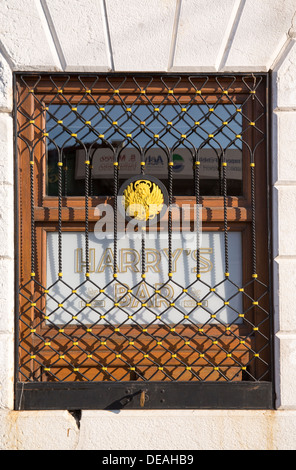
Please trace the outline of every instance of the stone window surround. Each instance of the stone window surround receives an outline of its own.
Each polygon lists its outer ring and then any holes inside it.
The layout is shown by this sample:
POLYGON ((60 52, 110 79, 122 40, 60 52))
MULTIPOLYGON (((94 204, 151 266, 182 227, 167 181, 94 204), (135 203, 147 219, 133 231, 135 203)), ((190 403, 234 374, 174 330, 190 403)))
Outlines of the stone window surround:
MULTIPOLYGON (((67 29, 63 27, 65 14, 59 11, 60 1, 50 0, 56 13, 56 24, 48 20, 48 0, 35 1, 35 9, 24 12, 26 18, 21 18, 20 7, 14 9, 23 27, 16 21, 7 21, 5 8, 0 14, 5 30, 7 41, 0 50, 0 290, 0 448, 85 449, 93 448, 116 449, 173 449, 233 449, 241 448, 256 449, 295 448, 296 436, 296 334, 294 306, 296 302, 296 239, 294 235, 296 224, 296 161, 295 157, 296 139, 296 48, 295 18, 293 1, 255 0, 222 2, 224 11, 226 3, 234 5, 225 36, 213 39, 212 28, 202 31, 210 36, 210 41, 206 41, 196 26, 193 12, 189 16, 189 26, 182 16, 200 6, 196 0, 176 0, 176 10, 171 21, 160 22, 162 39, 173 29, 175 35, 179 25, 180 38, 159 57, 154 47, 154 36, 148 23, 139 30, 133 16, 125 23, 123 11, 118 13, 117 6, 121 3, 126 10, 126 3, 121 0, 98 0, 104 17, 116 18, 109 29, 96 20, 97 12, 91 11, 92 19, 108 43, 107 51, 102 47, 88 54, 75 55, 75 45, 70 40, 62 50, 63 39, 67 39, 67 29), (67 412, 13 412, 14 348, 14 168, 12 71, 56 71, 60 70, 87 71, 130 70, 132 54, 124 55, 125 41, 111 44, 112 34, 125 26, 133 26, 129 41, 135 45, 135 52, 139 51, 138 31, 144 32, 147 45, 131 71, 162 71, 166 70, 210 72, 271 71, 272 100, 271 105, 271 131, 273 245, 274 343, 276 402, 276 411, 214 411, 208 410, 144 411, 112 413, 105 411, 84 411, 80 423, 78 415, 73 417, 67 412), (282 14, 277 24, 268 23, 264 8, 276 8, 282 14), (33 39, 26 29, 26 23, 34 33, 33 53, 27 58, 26 47, 33 39), (255 26, 252 21, 254 8, 259 18, 255 26), (191 48, 184 48, 190 35, 191 48), (252 48, 254 43, 261 44, 254 52, 252 48), (203 64, 197 71, 196 63, 203 64), (43 47, 47 39, 50 46, 43 47), (112 47, 116 53, 112 57, 112 47)), ((163 14, 166 20, 171 12, 170 2, 166 0, 163 14)), ((156 11, 153 5, 156 0, 148 0, 149 8, 156 11)), ((218 18, 225 12, 213 7, 218 18)), ((91 33, 87 38, 89 44, 95 44, 91 33)), ((201 12, 202 17, 208 14, 206 6, 201 12)), ((213 22, 203 21, 203 25, 212 26, 213 22)), ((94 39, 101 45, 101 36, 94 39)), ((14 0, 7 0, 13 6, 14 0)), ((24 0, 18 0, 19 7, 24 0)))
MULTIPOLYGON (((294 303, 296 254, 296 243, 291 235, 296 219, 292 214, 296 207, 296 165, 294 161, 296 114, 296 93, 293 87, 293 67, 296 73, 296 43, 292 40, 271 74, 272 98, 272 117, 271 121, 272 135, 272 201, 274 278, 273 278, 275 341, 274 348, 275 366, 276 408, 296 409, 296 400, 293 386, 295 379, 293 372, 296 359, 296 335, 291 307, 294 303), (290 279, 290 285, 284 280, 290 279)), ((14 182, 13 159, 14 150, 12 106, 12 72, 3 58, 0 79, 1 98, 0 105, 0 144, 2 159, 0 166, 0 193, 3 201, 0 210, 2 225, 0 233, 1 248, 0 263, 0 289, 7 294, 1 300, 0 325, 0 340, 5 354, 1 358, 0 374, 2 385, 0 392, 0 402, 3 408, 13 409, 14 307, 14 239, 11 235, 14 230, 14 211, 13 200, 14 182)))

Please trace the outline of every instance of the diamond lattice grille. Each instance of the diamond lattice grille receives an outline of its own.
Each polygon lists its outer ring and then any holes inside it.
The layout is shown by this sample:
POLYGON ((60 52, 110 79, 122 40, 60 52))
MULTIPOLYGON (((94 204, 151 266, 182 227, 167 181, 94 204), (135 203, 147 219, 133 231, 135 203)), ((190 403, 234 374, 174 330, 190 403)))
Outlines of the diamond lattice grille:
POLYGON ((269 311, 266 164, 266 125, 265 78, 260 76, 93 76, 51 75, 40 77, 25 74, 18 77, 17 126, 19 173, 19 283, 19 381, 221 381, 268 380, 270 372, 269 349, 270 315, 269 311), (169 207, 154 223, 132 224, 134 238, 126 236, 127 222, 119 207, 125 183, 135 176, 152 195, 153 182, 161 188, 169 207), (202 217, 202 233, 195 223, 202 217), (189 241, 183 237, 183 231, 192 236, 189 241), (101 210, 108 205, 107 216, 101 210), (104 219, 106 225, 95 225, 104 219))

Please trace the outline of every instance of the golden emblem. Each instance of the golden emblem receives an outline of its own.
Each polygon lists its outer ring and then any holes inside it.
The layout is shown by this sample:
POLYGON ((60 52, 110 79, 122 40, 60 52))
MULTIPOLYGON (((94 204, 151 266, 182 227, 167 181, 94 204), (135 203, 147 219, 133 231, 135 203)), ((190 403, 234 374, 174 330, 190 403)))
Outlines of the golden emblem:
POLYGON ((123 192, 126 215, 140 221, 145 221, 153 219, 161 212, 164 204, 164 196, 159 186, 154 182, 143 178, 130 183, 123 192))

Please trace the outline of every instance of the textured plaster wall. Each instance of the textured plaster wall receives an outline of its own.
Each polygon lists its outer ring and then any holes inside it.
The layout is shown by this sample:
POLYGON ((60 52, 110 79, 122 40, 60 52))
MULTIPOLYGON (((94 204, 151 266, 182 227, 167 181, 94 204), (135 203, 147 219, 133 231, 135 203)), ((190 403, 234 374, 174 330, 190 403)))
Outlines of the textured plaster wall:
POLYGON ((296 443, 296 221, 296 0, 184 0, 38 0, 0 0, 0 279, 0 449, 260 449, 295 449, 296 443), (14 321, 14 249, 12 71, 118 71, 251 72, 272 70, 272 168, 273 236, 275 327, 275 377, 277 397, 277 411, 123 411, 116 413, 101 411, 83 411, 79 422, 67 411, 27 412, 13 411, 14 321))
MULTIPOLYGON (((185 411, 155 411, 122 411, 118 412, 98 411, 83 411, 79 429, 73 417, 65 411, 44 412, 2 412, 0 424, 0 449, 34 450, 38 449, 47 450, 91 450, 95 449, 106 450, 170 450, 174 451, 191 450, 276 450, 295 449, 295 429, 296 411, 276 411, 271 412, 257 411, 185 411)), ((100 463, 99 455, 96 463, 100 463)))

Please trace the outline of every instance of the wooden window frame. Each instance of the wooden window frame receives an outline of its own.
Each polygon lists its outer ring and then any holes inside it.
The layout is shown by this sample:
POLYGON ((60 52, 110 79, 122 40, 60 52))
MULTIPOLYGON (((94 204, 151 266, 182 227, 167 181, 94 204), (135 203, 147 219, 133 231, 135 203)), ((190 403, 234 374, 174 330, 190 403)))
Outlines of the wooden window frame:
MULTIPOLYGON (((46 174, 45 141, 42 137, 42 131, 45 127, 45 108, 60 101, 60 96, 52 91, 52 85, 45 76, 36 84, 36 78, 30 78, 21 86, 19 80, 14 80, 19 102, 30 92, 29 86, 34 86, 34 92, 25 99, 22 109, 18 109, 16 125, 20 129, 27 120, 27 116, 36 115, 34 126, 29 126, 24 130, 23 135, 34 149, 34 221, 36 229, 36 256, 37 262, 36 278, 41 285, 46 285, 46 232, 56 231, 59 218, 57 197, 46 195, 46 174), (35 96, 40 104, 36 106, 35 96)), ((30 199, 27 194, 30 183, 30 169, 28 163, 28 145, 21 139, 17 152, 16 167, 18 186, 17 202, 19 210, 17 224, 21 231, 18 244, 19 261, 17 268, 17 279, 20 284, 27 282, 31 272, 31 241, 30 199)), ((115 404, 121 403, 122 391, 126 388, 124 396, 130 397, 122 406, 134 408, 140 405, 133 398, 147 389, 158 397, 147 402, 148 407, 174 407, 181 388, 180 383, 158 381, 157 376, 150 382, 134 383, 132 375, 127 383, 114 382, 106 383, 104 372, 97 383, 87 383, 89 396, 93 396, 96 384, 108 390, 113 387, 112 395, 115 404), (161 392, 166 396, 167 404, 161 406, 161 392), (173 391, 173 398, 168 398, 170 384, 173 391)), ((247 158, 243 158, 243 197, 228 196, 226 209, 228 229, 242 232, 243 262, 243 284, 252 277, 251 262, 244 262, 248 258, 252 241, 252 217, 250 176, 247 158)), ((182 379, 186 390, 192 390, 198 385, 205 390, 214 390, 208 394, 209 398, 205 407, 216 407, 215 394, 216 386, 220 387, 224 400, 222 407, 232 408, 238 401, 232 392, 232 405, 227 398, 226 385, 233 385, 238 390, 242 387, 252 396, 249 407, 272 407, 273 397, 270 385, 271 375, 268 373, 267 379, 260 383, 260 392, 256 391, 255 383, 242 381, 230 383, 216 382, 187 383, 186 376, 182 379)), ((270 275, 269 269, 268 196, 268 178, 263 178, 255 185, 256 211, 257 254, 257 275, 267 285, 270 275)), ((40 396, 36 392, 42 384, 47 391, 61 390, 63 395, 67 382, 57 383, 50 381, 45 371, 39 372, 40 364, 27 363, 32 372, 36 368, 40 383, 27 383, 17 376, 16 398, 20 402, 20 391, 29 390, 32 404, 20 404, 25 407, 41 406, 40 396)), ((61 212, 63 231, 84 230, 85 212, 84 197, 63 197, 61 212)), ((222 231, 225 213, 223 197, 209 196, 199 198, 203 208, 203 228, 212 232, 222 231)), ((57 333, 40 320, 32 310, 18 328, 18 335, 27 338, 29 349, 45 337, 50 341, 57 333), (37 336, 33 339, 27 332, 34 327, 37 318, 37 336)), ((88 96, 84 94, 86 81, 82 84, 78 78, 74 83, 71 76, 71 86, 67 85, 61 92, 71 99, 71 104, 88 104, 88 96)), ((89 217, 90 231, 98 219, 95 213, 95 207, 101 203, 112 203, 112 197, 92 197, 89 201, 89 217)), ((119 94, 126 104, 135 103, 135 92, 129 78, 119 94)), ((262 152, 264 158, 256 158, 256 171, 258 175, 268 175, 268 167, 267 144, 262 152)), ((208 104, 214 103, 217 94, 221 92, 217 83, 209 79, 208 86, 202 92, 209 97, 208 104)), ((99 83, 91 88, 94 97, 100 96, 100 104, 107 102, 112 92, 111 88, 104 90, 99 83)), ((241 84, 238 88, 228 89, 236 103, 243 102, 250 91, 241 84)), ((250 329, 245 325, 231 325, 231 331, 240 343, 240 338, 245 337, 250 341, 250 329)), ((161 80, 155 79, 158 87, 151 89, 147 86, 146 95, 152 94, 162 101, 167 91, 161 80)), ((183 85, 181 79, 178 90, 182 105, 196 91, 183 85)), ((258 101, 249 99, 246 104, 248 108, 244 114, 255 116, 258 111, 258 101)), ((211 335, 225 341, 224 347, 227 347, 227 337, 223 336, 220 327, 209 326, 211 335)), ((174 202, 178 205, 195 203, 195 198, 178 196, 174 202)), ((83 384, 75 385, 71 392, 76 406, 77 396, 81 398, 80 387, 83 391, 83 384)), ((262 86, 258 91, 258 99, 264 102, 267 110, 266 86, 262 86)), ((46 346, 43 351, 44 364, 50 363, 51 355, 51 348, 46 346)), ((250 314, 250 324, 261 323, 260 313, 250 314)), ((203 399, 199 398, 197 403, 191 398, 186 398, 192 407, 202 407, 203 399)), ((20 309, 27 308, 28 298, 24 296, 17 303, 20 309)), ((241 361, 246 351, 245 346, 237 346, 236 350, 241 361)), ((73 348, 72 357, 74 364, 80 354, 80 348, 73 348)), ((41 295, 36 307, 41 312, 44 308, 44 299, 41 295)), ((17 354, 19 360, 26 359, 28 349, 17 354)), ((268 347, 263 353, 265 361, 270 361, 270 351, 268 347)), ((260 365, 252 368, 254 375, 260 376, 260 365)), ((263 302, 265 309, 270 309, 270 297, 263 302)), ((130 326, 126 326, 125 334, 134 337, 130 326)), ((267 112, 261 128, 268 129, 267 112)), ((121 85, 115 74, 112 86, 121 85)), ((253 149, 257 143, 253 136, 244 138, 251 139, 253 149)), ((56 367, 62 366, 63 360, 54 362, 56 367)), ((226 96, 221 98, 221 104, 228 102, 226 96)), ((257 296, 252 284, 252 298, 257 296)), ((114 341, 120 343, 120 337, 113 336, 114 341)), ((113 361, 111 365, 118 368, 118 362, 113 361)), ((161 354, 161 350, 156 348, 154 354, 161 354)), ((196 341, 201 348, 203 340, 196 341)), ((264 335, 270 334, 263 328, 264 335)), ((101 398, 103 404, 107 399, 101 398)), ((61 340, 61 351, 64 344, 61 340)), ((261 74, 267 80, 267 75, 261 74)), ((109 354, 106 347, 105 354, 109 354)), ((77 336, 83 333, 78 331, 77 336)), ((173 334, 171 340, 174 344, 173 334)), ((91 398, 95 403, 97 399, 91 398)))

